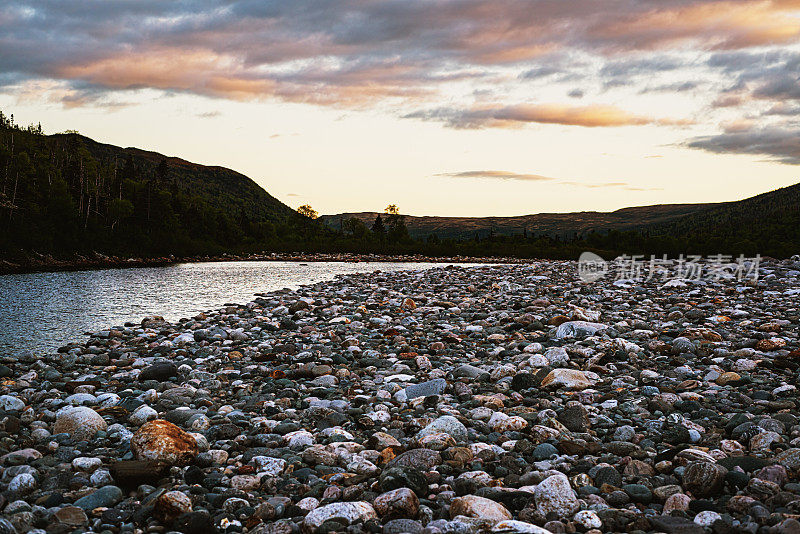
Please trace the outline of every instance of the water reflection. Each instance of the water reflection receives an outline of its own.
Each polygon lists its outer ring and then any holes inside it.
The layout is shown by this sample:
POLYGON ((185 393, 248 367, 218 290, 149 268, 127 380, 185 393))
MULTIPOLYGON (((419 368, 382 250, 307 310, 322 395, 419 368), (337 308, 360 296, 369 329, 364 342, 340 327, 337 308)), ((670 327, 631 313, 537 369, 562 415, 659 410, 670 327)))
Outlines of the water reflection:
POLYGON ((161 315, 172 321, 231 303, 242 303, 252 300, 254 293, 290 288, 330 279, 339 274, 374 271, 417 270, 447 264, 366 262, 362 263, 232 262, 181 264, 162 267, 5 275, 0 277, 0 354, 16 354, 27 351, 48 352, 71 341, 81 340, 83 333, 96 331, 129 321, 140 321, 144 315, 161 315))

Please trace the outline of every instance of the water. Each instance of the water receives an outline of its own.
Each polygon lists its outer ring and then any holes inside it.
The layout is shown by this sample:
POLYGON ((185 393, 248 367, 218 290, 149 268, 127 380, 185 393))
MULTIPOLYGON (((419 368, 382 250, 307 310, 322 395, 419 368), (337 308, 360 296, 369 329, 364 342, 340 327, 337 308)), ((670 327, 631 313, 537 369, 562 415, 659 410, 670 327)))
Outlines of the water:
POLYGON ((35 353, 51 352, 71 341, 84 341, 83 334, 97 331, 129 321, 138 322, 146 315, 160 315, 171 321, 193 316, 202 311, 216 309, 226 303, 245 303, 252 300, 255 293, 265 292, 328 280, 339 274, 376 271, 419 270, 448 264, 367 262, 359 263, 321 262, 216 262, 179 264, 163 267, 112 269, 87 271, 20 274, 0 276, 0 355, 31 351, 35 353))

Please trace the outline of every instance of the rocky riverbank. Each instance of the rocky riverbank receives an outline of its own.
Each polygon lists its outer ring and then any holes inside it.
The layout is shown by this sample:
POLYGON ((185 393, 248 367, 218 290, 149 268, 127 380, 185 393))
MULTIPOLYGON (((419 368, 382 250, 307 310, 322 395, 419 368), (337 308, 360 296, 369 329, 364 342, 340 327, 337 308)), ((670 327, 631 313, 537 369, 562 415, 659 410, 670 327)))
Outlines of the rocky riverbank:
POLYGON ((398 262, 447 263, 516 264, 529 263, 530 260, 515 258, 451 256, 445 257, 434 257, 419 255, 390 255, 343 253, 272 253, 232 254, 189 256, 135 257, 107 255, 95 252, 90 254, 65 257, 57 257, 47 254, 29 253, 10 259, 0 258, 0 275, 35 272, 72 271, 112 268, 150 267, 184 263, 249 261, 289 261, 312 262, 398 262))
POLYGON ((3 359, 0 368, 0 532, 238 532, 281 534, 325 532, 422 533, 572 533, 631 532, 779 534, 800 531, 800 422, 798 412, 800 261, 761 262, 759 280, 599 281, 588 284, 578 281, 574 261, 353 275, 303 288, 261 295, 245 305, 232 305, 171 324, 156 316, 105 331, 42 358, 3 359))

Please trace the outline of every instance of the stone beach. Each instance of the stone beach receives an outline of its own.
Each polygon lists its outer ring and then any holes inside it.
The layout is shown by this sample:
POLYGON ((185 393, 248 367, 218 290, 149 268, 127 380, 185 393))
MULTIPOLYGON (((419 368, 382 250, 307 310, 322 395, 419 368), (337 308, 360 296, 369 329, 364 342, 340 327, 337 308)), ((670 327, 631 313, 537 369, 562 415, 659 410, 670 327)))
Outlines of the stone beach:
POLYGON ((758 280, 731 278, 579 281, 575 262, 558 261, 349 275, 297 289, 261 294, 245 305, 233 304, 170 324, 159 316, 95 333, 87 341, 62 347, 57 354, 0 356, 0 534, 93 532, 310 534, 319 532, 440 534, 630 532, 800 534, 800 399, 797 394, 800 365, 800 258, 787 260, 761 260, 758 280))

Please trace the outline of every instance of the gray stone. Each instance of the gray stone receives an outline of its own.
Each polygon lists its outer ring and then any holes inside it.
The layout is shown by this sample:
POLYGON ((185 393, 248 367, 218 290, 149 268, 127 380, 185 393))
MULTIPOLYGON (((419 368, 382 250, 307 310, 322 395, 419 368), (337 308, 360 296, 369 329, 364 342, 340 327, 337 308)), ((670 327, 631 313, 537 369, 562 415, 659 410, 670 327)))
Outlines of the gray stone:
POLYGON ((447 381, 441 377, 437 379, 431 380, 418 384, 409 385, 405 389, 406 397, 409 401, 419 397, 437 395, 441 395, 445 390, 447 386, 447 381))
POLYGON ((86 511, 90 511, 99 507, 112 507, 123 499, 123 492, 118 486, 109 485, 98 489, 94 492, 75 501, 74 505, 86 511))

